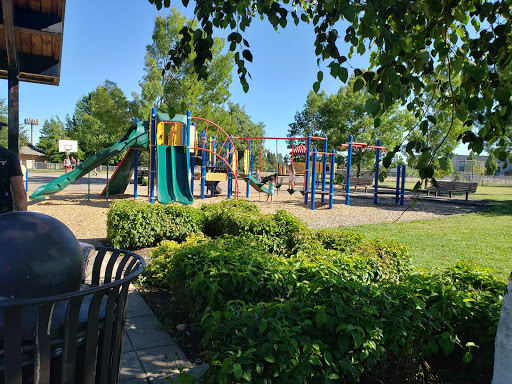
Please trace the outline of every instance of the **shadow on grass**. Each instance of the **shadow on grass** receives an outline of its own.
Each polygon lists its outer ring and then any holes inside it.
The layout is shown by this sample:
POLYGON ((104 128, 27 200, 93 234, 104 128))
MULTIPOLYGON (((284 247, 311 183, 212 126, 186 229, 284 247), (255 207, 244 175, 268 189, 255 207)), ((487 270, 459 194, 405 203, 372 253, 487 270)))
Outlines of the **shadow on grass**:
POLYGON ((491 206, 480 214, 491 216, 493 216, 512 215, 512 201, 504 201, 488 200, 484 200, 491 206))

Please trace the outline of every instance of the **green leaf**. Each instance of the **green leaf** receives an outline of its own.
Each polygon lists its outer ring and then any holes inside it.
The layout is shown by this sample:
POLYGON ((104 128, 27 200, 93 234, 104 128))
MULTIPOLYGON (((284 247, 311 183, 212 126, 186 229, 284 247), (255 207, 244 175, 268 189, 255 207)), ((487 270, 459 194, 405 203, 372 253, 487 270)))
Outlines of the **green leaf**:
POLYGON ((249 50, 245 49, 247 50, 243 50, 242 53, 243 58, 248 61, 251 62, 253 61, 253 57, 252 53, 249 50))
POLYGON ((313 91, 316 93, 318 93, 320 88, 320 84, 317 80, 315 83, 314 81, 313 87, 313 91))
POLYGON ((378 111, 380 107, 380 103, 378 99, 374 98, 370 98, 366 101, 365 108, 366 112, 370 114, 372 114, 378 111))
POLYGON ((264 369, 263 365, 258 362, 257 364, 256 362, 256 371, 259 375, 263 375, 262 374, 264 370, 264 369))
POLYGON ((416 56, 419 61, 427 61, 429 58, 429 52, 425 49, 423 49, 419 51, 416 56))
POLYGON ((222 363, 221 368, 221 372, 224 373, 229 373, 231 369, 232 363, 232 362, 231 358, 225 358, 222 363))
POLYGON ((266 361, 270 363, 275 363, 275 359, 273 355, 269 353, 265 355, 264 354, 263 359, 266 361))
POLYGON ((252 382, 252 378, 251 371, 249 370, 242 372, 242 378, 249 382, 252 382))
POLYGON ((324 352, 324 359, 327 365, 332 365, 333 363, 333 358, 331 352, 327 350, 327 351, 324 352))
POLYGON ((353 87, 353 91, 356 92, 357 92, 362 89, 365 84, 364 80, 362 79, 357 79, 354 83, 353 87))
POLYGON ((346 6, 342 11, 344 16, 349 22, 353 22, 355 18, 356 13, 355 11, 355 7, 351 5, 346 6))
POLYGON ((340 67, 339 74, 339 78, 342 82, 346 82, 348 78, 348 72, 347 68, 343 67, 340 67))
POLYGON ((264 319, 262 319, 260 323, 259 330, 260 333, 262 333, 266 330, 267 326, 267 321, 264 319))
POLYGON ((318 71, 317 76, 317 78, 318 82, 322 82, 323 78, 323 73, 322 71, 318 71))
POLYGON ((327 315, 323 310, 318 312, 317 313, 315 319, 317 326, 320 327, 324 324, 327 319, 327 315))
POLYGON ((242 369, 240 364, 238 363, 234 363, 233 366, 233 373, 236 379, 238 380, 242 378, 242 369))

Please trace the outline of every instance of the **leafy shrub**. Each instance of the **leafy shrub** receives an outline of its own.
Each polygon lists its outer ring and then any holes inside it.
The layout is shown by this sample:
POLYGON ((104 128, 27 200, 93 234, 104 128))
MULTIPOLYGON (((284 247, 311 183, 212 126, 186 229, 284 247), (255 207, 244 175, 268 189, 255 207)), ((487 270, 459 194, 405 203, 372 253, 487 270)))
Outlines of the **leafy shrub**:
POLYGON ((229 200, 216 204, 203 205, 201 208, 205 213, 205 218, 204 233, 211 237, 217 237, 223 235, 227 235, 238 236, 249 233, 255 235, 259 238, 259 247, 269 252, 280 255, 288 255, 294 248, 298 233, 307 232, 307 228, 304 222, 294 216, 283 210, 278 210, 274 215, 261 215, 258 207, 254 204, 241 200, 229 200))
POLYGON ((110 207, 107 216, 107 235, 109 240, 114 247, 133 249, 151 246, 165 239, 171 240, 182 241, 191 233, 200 232, 203 226, 204 215, 200 210, 190 207, 186 207, 179 205, 168 205, 152 204, 131 200, 115 201, 110 207))
POLYGON ((209 382, 229 382, 278 383, 301 382, 315 383, 333 382, 356 382, 365 378, 379 377, 380 382, 417 382, 423 360, 440 374, 445 372, 451 375, 447 380, 488 382, 492 365, 492 346, 500 311, 500 295, 493 293, 505 288, 504 284, 493 278, 491 274, 458 266, 441 273, 412 274, 400 284, 368 285, 346 280, 342 277, 329 275, 319 277, 305 286, 307 294, 284 301, 249 303, 239 300, 229 301, 222 310, 207 309, 202 320, 210 365, 209 382), (473 286, 462 283, 456 288, 452 283, 452 275, 465 277, 460 282, 476 278, 487 281, 486 290, 476 290, 473 286), (465 372, 465 377, 456 377, 455 372, 465 372), (396 364, 397 359, 401 359, 401 365, 396 364))
POLYGON ((270 300, 277 298, 287 298, 295 283, 286 260, 263 251, 258 246, 257 238, 249 235, 242 237, 222 237, 201 244, 178 247, 169 260, 169 267, 167 277, 168 286, 176 297, 178 303, 185 305, 192 315, 200 317, 206 308, 220 309, 224 307, 225 303, 231 300, 243 298, 250 302, 256 302, 270 300))

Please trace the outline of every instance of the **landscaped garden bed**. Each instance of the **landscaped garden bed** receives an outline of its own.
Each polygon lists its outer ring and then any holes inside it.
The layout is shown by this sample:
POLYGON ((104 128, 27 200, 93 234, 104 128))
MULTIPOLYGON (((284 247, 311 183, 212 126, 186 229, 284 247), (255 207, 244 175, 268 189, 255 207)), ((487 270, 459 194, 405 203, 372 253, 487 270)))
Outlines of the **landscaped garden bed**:
POLYGON ((125 240, 131 248, 152 245, 135 242, 132 231, 144 231, 136 239, 152 238, 154 243, 165 240, 155 248, 141 284, 168 292, 173 296, 166 309, 165 300, 159 304, 161 317, 176 328, 176 321, 185 326, 193 337, 183 338, 187 344, 201 340, 200 358, 209 363, 210 368, 202 380, 209 383, 236 382, 269 383, 379 382, 388 383, 415 382, 489 382, 492 369, 494 342, 505 284, 486 270, 464 263, 440 272, 419 271, 412 266, 408 249, 396 243, 382 240, 369 240, 360 235, 339 230, 312 231, 298 219, 283 211, 261 216, 256 206, 240 201, 227 201, 197 209, 151 211, 161 209, 147 204, 116 202, 109 211, 108 232, 112 242, 122 247, 125 240), (179 219, 181 224, 174 230, 169 230, 179 219), (173 320, 174 312, 183 317, 173 320))

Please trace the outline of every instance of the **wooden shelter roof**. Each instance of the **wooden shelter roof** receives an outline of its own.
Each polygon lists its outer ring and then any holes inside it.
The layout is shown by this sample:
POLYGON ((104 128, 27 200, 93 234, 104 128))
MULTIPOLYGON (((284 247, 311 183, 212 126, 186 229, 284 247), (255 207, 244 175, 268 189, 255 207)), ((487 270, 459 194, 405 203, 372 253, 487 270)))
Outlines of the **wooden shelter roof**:
POLYGON ((0 79, 8 79, 8 69, 17 69, 19 74, 19 80, 52 85, 58 85, 60 80, 60 74, 64 20, 65 0, 0 0, 0 79))

